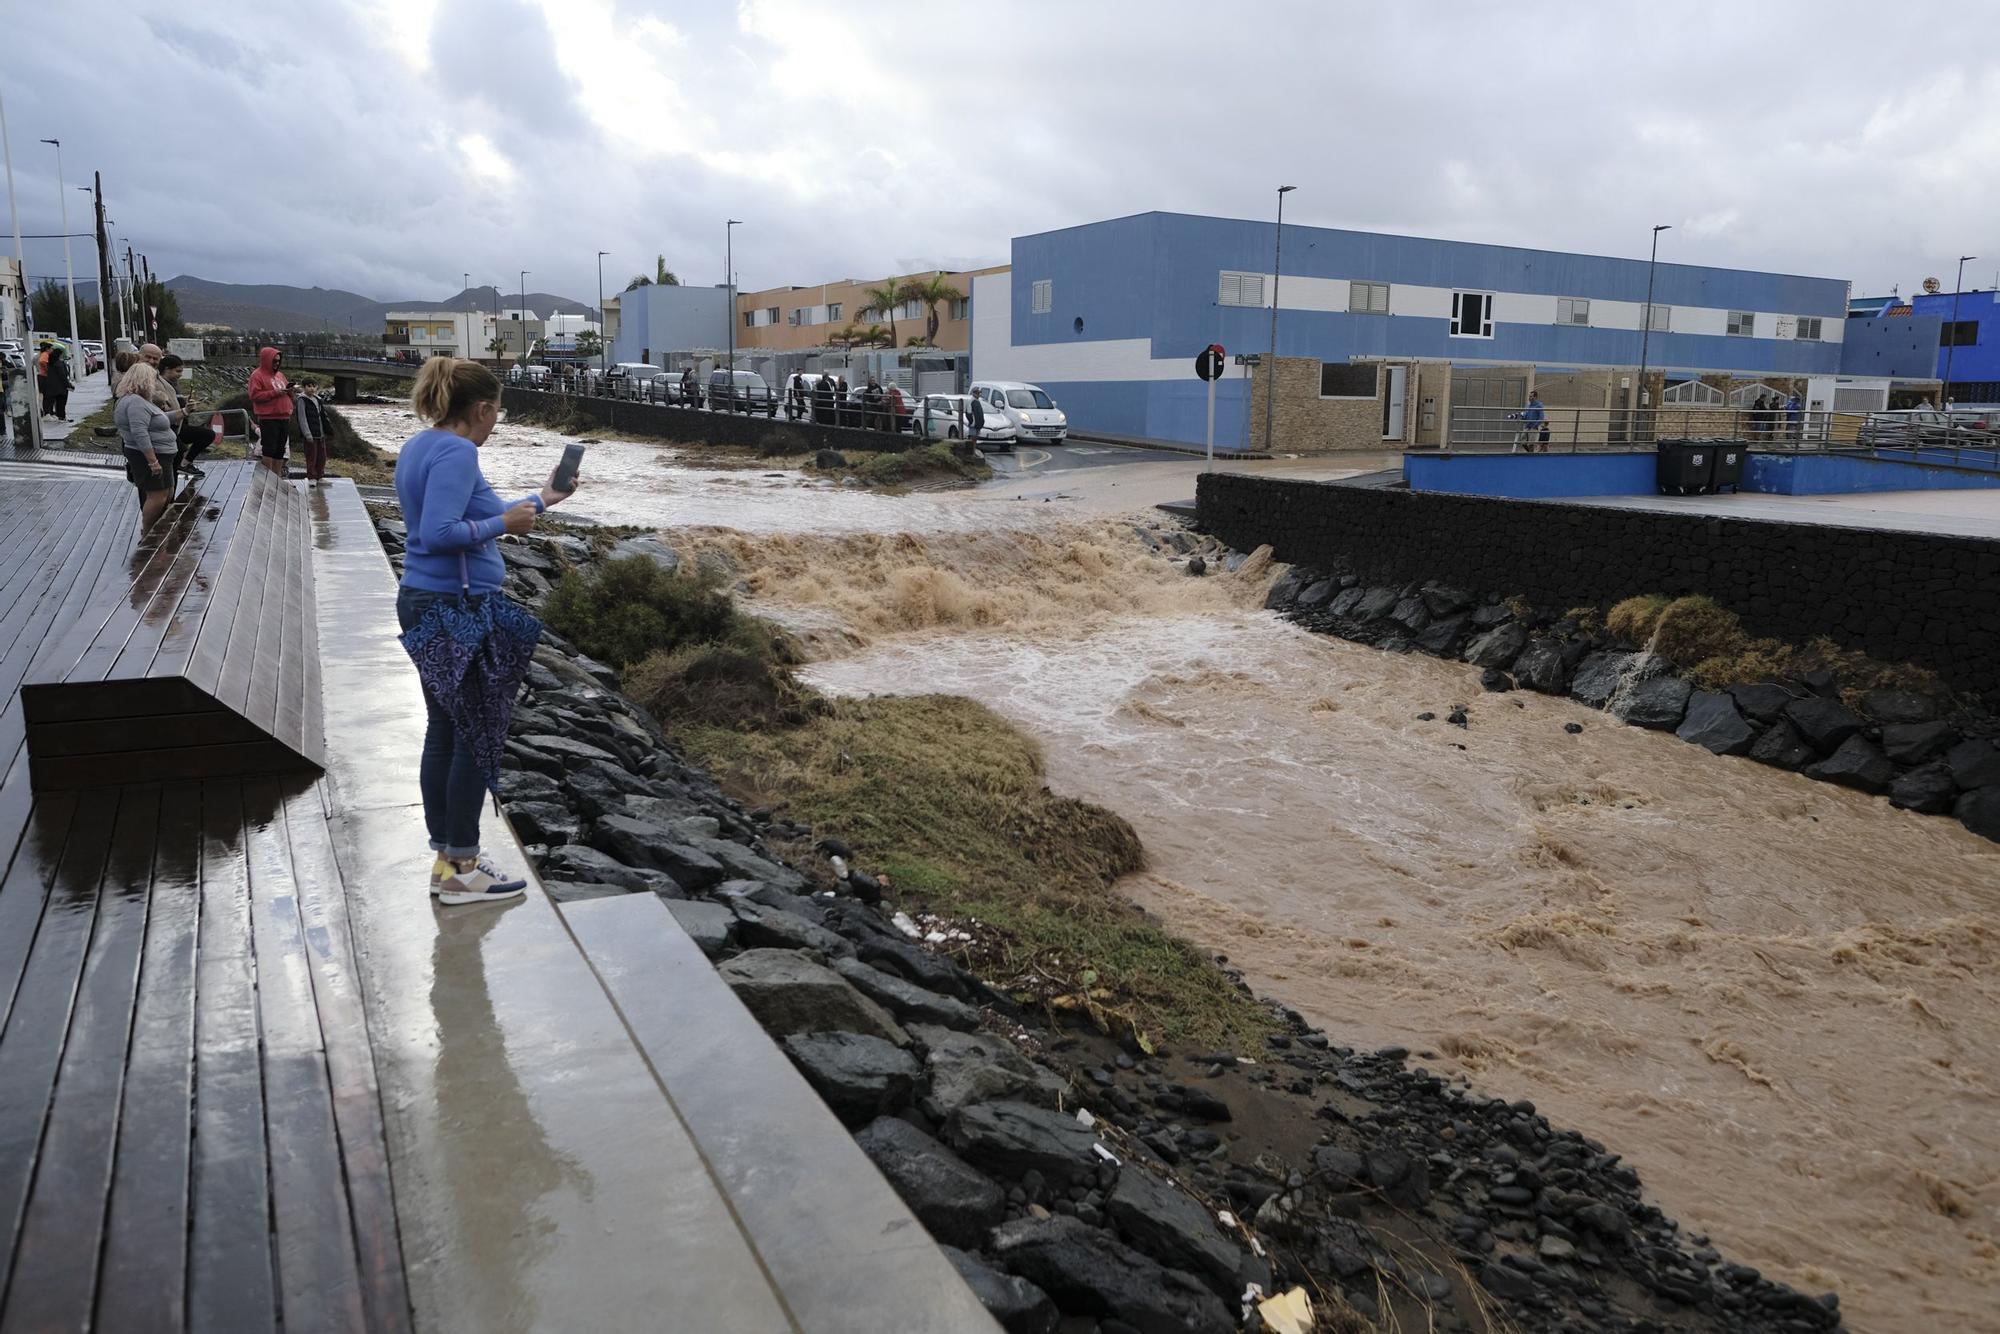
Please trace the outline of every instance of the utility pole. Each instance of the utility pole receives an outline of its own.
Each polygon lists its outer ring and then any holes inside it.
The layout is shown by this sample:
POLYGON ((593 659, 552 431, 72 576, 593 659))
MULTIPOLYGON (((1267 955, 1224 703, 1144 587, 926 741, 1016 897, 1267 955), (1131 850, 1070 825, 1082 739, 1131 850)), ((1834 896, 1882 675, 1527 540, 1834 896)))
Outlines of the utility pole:
POLYGON ((157 306, 153 303, 154 299, 152 291, 154 280, 147 257, 139 256, 141 268, 141 300, 145 307, 147 325, 149 332, 149 341, 156 343, 161 341, 157 306))
POLYGON ((473 329, 473 316, 476 312, 476 299, 470 299, 469 271, 463 271, 462 276, 462 294, 468 297, 472 309, 465 313, 465 350, 464 355, 469 359, 477 359, 478 352, 473 347, 475 336, 473 329))
MULTIPOLYGON (((1646 404, 1646 378, 1648 363, 1650 329, 1654 316, 1654 280, 1657 257, 1658 236, 1662 231, 1671 229, 1671 225, 1653 225, 1651 255, 1649 259, 1647 297, 1642 313, 1642 354, 1635 400, 1643 414, 1646 404)), ((1647 419, 1641 415, 1635 421, 1635 427, 1643 427, 1647 419)), ((1639 438, 1635 428, 1634 437, 1639 438)))
POLYGON ((97 278, 100 339, 105 348, 103 369, 109 386, 115 387, 115 373, 113 367, 113 343, 106 315, 106 290, 109 285, 109 274, 105 224, 101 193, 101 173, 94 172, 94 187, 76 187, 93 196, 93 214, 98 257, 97 278))
POLYGON ((522 325, 522 364, 526 365, 528 358, 528 337, 525 301, 525 278, 530 271, 522 270, 520 274, 521 307, 516 311, 522 325))
MULTIPOLYGON (((4 156, 8 200, 15 255, 19 272, 24 337, 25 339, 29 300, 23 243, 14 188, 11 155, 11 141, 7 134, 4 107, 4 101, 0 101, 0 156, 4 156)), ((29 405, 27 447, 38 452, 42 446, 41 425, 41 406, 35 377, 31 373, 23 376, 29 405)), ((23 442, 16 440, 15 447, 20 448, 23 442)))
POLYGON ((1277 363, 1276 354, 1276 342, 1282 234, 1282 213, 1284 196, 1297 187, 1287 185, 1278 187, 1276 224, 1274 242, 1274 262, 1269 362, 1265 375, 1266 399, 1266 419, 1264 437, 1264 452, 1268 454, 1272 448, 1277 363))
MULTIPOLYGON (((81 344, 74 289, 74 273, 70 240, 68 235, 66 189, 63 179, 60 140, 51 138, 40 141, 56 148, 59 201, 59 214, 64 235, 63 241, 70 322, 70 340, 75 355, 82 359, 84 355, 81 344)), ((72 368, 72 383, 81 378, 81 372, 72 368)))
POLYGON ((602 260, 609 252, 599 250, 597 254, 598 282, 598 304, 600 359, 600 376, 604 375, 608 369, 605 342, 605 321, 602 270, 602 260))
MULTIPOLYGON (((133 252, 128 241, 125 252, 126 289, 129 300, 135 293, 137 281, 133 252)), ((147 342, 143 320, 143 302, 134 303, 130 323, 132 331, 139 336, 133 340, 136 344, 147 342)))

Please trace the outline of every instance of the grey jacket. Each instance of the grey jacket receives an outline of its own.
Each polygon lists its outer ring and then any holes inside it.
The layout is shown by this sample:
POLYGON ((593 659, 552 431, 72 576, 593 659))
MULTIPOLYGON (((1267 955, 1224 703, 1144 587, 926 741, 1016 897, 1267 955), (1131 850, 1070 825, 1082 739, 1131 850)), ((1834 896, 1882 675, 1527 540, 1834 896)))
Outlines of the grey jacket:
POLYGON ((149 446, 156 456, 171 457, 177 453, 176 433, 167 413, 155 404, 137 394, 127 394, 119 397, 113 414, 123 449, 143 454, 149 446))

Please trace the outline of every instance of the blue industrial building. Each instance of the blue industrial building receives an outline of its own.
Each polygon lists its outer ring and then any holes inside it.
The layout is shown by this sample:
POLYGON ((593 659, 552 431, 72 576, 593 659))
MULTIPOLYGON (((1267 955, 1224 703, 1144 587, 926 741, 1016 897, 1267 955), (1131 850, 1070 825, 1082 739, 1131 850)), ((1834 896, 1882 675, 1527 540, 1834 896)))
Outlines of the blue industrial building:
MULTIPOLYGON (((1634 407, 1649 265, 1637 260, 1290 225, 1283 228, 1282 276, 1273 281, 1273 223, 1154 212, 1013 239, 1011 270, 974 281, 972 357, 976 378, 1027 380, 1050 390, 1080 431, 1198 443, 1205 437, 1206 386, 1193 374, 1194 357, 1216 342, 1232 353, 1270 353, 1273 291, 1278 305, 1276 414, 1291 442, 1334 448, 1436 443, 1453 400, 1516 407, 1529 386, 1559 379, 1577 393, 1576 406, 1634 407)), ((1845 281, 1661 262, 1654 268, 1653 325, 1646 350, 1651 395, 1697 375, 1812 384, 1815 404, 1830 407, 1840 366, 1849 292, 1845 281)), ((1261 423, 1253 429, 1251 372, 1233 366, 1217 389, 1216 444, 1233 449, 1261 440, 1261 423)))
POLYGON ((732 294, 728 287, 648 284, 624 292, 619 299, 619 328, 611 347, 613 362, 664 365, 666 353, 724 348, 731 336, 732 294))
MULTIPOLYGON (((1916 295, 1908 301, 1908 319, 1931 322, 1937 328, 1933 375, 1944 381, 1949 376, 1944 395, 1958 403, 2000 403, 2000 290, 1916 295)), ((1893 321, 1897 313, 1895 307, 1885 314, 1885 322, 1893 321)))

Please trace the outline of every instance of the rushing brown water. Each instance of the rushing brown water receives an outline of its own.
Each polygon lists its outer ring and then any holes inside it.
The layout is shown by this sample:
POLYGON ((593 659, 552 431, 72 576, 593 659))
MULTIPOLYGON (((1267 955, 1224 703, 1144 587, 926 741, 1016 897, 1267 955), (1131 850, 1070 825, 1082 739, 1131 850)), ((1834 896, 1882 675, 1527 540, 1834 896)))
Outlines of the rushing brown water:
MULTIPOLYGON (((1142 833, 1152 869, 1120 887, 1350 1045, 1401 1044, 1496 1096, 1523 1097, 1628 1157, 1662 1207, 1737 1259, 1810 1291, 1837 1290, 1852 1327, 1864 1331, 2000 1330, 2000 851, 1948 821, 1614 723, 1580 706, 1529 694, 1483 695, 1470 669, 1307 635, 1258 610, 1272 571, 1260 560, 1239 574, 1194 581, 1143 550, 1123 523, 1083 517, 1193 487, 1178 465, 1108 468, 956 495, 895 498, 839 490, 800 475, 721 471, 654 444, 593 444, 575 509, 609 521, 672 525, 680 543, 726 549, 759 606, 800 629, 821 659, 807 673, 821 687, 845 693, 947 691, 978 697, 1042 739, 1053 787, 1116 808, 1142 833), (1455 702, 1470 706, 1466 730, 1441 721, 1455 702)), ((483 454, 496 486, 526 490, 548 473, 564 436, 505 424, 483 454)), ((397 408, 358 413, 364 434, 393 448, 415 425, 397 408)))
POLYGON ((2000 1192, 2000 849, 1946 821, 1622 725, 1564 700, 1481 693, 1470 669, 1307 635, 1255 609, 1269 573, 1192 581, 1145 553, 1117 526, 1018 537, 713 540, 732 549, 766 606, 838 615, 848 634, 821 636, 815 683, 844 694, 948 690, 982 699, 1044 741, 1052 786, 1114 807, 1142 833, 1152 869, 1122 888, 1348 1043, 1407 1045, 1435 1070, 1466 1072, 1487 1093, 1525 1098, 1628 1156, 1665 1209, 1738 1259, 1811 1291, 1835 1289, 1857 1330, 1996 1329, 2000 1192), (1466 730, 1441 721, 1454 703, 1471 708, 1466 730))

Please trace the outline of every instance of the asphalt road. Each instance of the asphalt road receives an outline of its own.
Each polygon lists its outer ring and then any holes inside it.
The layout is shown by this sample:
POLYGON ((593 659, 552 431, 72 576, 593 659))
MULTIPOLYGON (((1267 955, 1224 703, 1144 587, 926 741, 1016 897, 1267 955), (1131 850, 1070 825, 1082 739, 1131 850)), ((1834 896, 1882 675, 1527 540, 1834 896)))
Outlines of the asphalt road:
POLYGON ((1079 443, 1058 445, 1019 444, 1012 452, 987 452, 985 456, 990 465, 1002 476, 1028 477, 1088 468, 1185 460, 1190 457, 1173 451, 1152 450, 1117 446, 1079 443))

